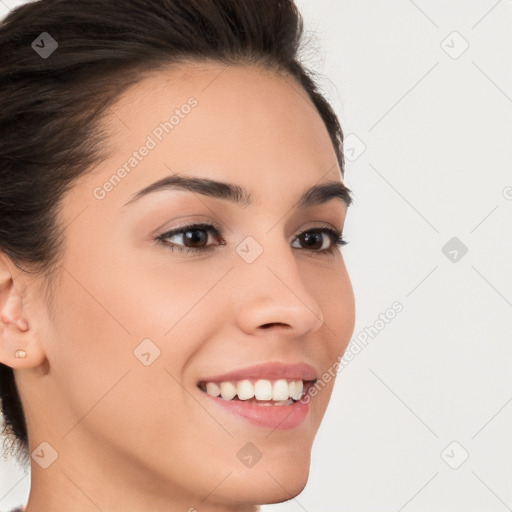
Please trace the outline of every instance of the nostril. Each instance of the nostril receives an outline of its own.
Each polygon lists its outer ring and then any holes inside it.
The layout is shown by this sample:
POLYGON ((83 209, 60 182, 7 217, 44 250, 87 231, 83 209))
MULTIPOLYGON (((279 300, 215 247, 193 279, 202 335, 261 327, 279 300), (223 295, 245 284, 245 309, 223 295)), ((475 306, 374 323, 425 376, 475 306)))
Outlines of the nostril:
POLYGON ((270 323, 264 324, 260 327, 264 329, 266 329, 275 326, 281 326, 288 327, 288 325, 283 323, 275 322, 277 323, 270 323))

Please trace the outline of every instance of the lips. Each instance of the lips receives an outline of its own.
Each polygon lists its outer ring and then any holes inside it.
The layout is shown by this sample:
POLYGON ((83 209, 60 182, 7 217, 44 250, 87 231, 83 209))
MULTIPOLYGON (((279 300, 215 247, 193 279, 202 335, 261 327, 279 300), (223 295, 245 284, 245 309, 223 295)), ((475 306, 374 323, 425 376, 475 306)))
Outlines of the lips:
POLYGON ((213 375, 203 378, 202 381, 209 382, 220 382, 232 380, 236 381, 246 379, 261 379, 263 378, 271 380, 284 379, 291 380, 300 379, 304 381, 313 380, 317 378, 317 373, 311 365, 305 363, 289 364, 278 362, 271 362, 228 372, 221 375, 213 375))
POLYGON ((200 380, 197 385, 204 393, 206 400, 228 412, 248 422, 262 427, 281 430, 295 427, 304 421, 309 412, 309 403, 305 404, 299 402, 302 395, 315 382, 317 373, 313 367, 305 363, 291 364, 273 362, 229 372, 219 375, 211 375, 200 380))

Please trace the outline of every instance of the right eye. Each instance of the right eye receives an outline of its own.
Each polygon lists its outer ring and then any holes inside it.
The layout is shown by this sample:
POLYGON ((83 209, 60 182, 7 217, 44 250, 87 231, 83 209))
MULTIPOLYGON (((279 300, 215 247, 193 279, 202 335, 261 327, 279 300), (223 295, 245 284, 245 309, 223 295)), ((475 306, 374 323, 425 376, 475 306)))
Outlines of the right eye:
POLYGON ((156 237, 156 240, 165 245, 173 250, 178 250, 181 252, 202 252, 212 250, 215 245, 224 245, 219 228, 212 224, 204 223, 199 224, 192 224, 180 227, 166 232, 156 237), (212 244, 208 244, 210 238, 209 234, 213 234, 220 242, 212 244))

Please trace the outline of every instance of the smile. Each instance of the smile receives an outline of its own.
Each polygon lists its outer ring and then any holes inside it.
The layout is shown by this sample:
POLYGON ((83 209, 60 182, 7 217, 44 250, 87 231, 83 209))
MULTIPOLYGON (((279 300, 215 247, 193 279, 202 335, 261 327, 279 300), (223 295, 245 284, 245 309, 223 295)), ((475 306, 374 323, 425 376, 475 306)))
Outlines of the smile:
POLYGON ((200 383, 199 387, 209 395, 213 397, 220 397, 224 400, 234 400, 245 401, 250 400, 254 403, 259 403, 262 405, 288 405, 301 399, 304 389, 304 380, 291 380, 281 379, 273 381, 265 379, 261 379, 254 381, 246 379, 233 382, 229 381, 225 381, 218 384, 214 382, 200 383))
POLYGON ((224 410, 254 425, 275 430, 280 430, 294 428, 304 421, 309 414, 310 404, 300 402, 301 398, 316 381, 316 372, 311 366, 303 364, 293 365, 287 365, 279 363, 271 363, 229 373, 221 376, 206 378, 198 382, 197 387, 203 392, 206 399, 220 407, 224 410))

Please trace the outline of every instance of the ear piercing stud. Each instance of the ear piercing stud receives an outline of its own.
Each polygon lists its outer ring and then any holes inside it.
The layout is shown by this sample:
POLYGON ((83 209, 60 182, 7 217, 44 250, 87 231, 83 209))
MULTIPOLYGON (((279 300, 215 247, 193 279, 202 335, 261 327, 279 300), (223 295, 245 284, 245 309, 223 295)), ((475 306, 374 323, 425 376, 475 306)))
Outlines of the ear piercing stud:
POLYGON ((21 349, 17 349, 15 352, 15 358, 25 358, 27 354, 25 350, 21 349))

